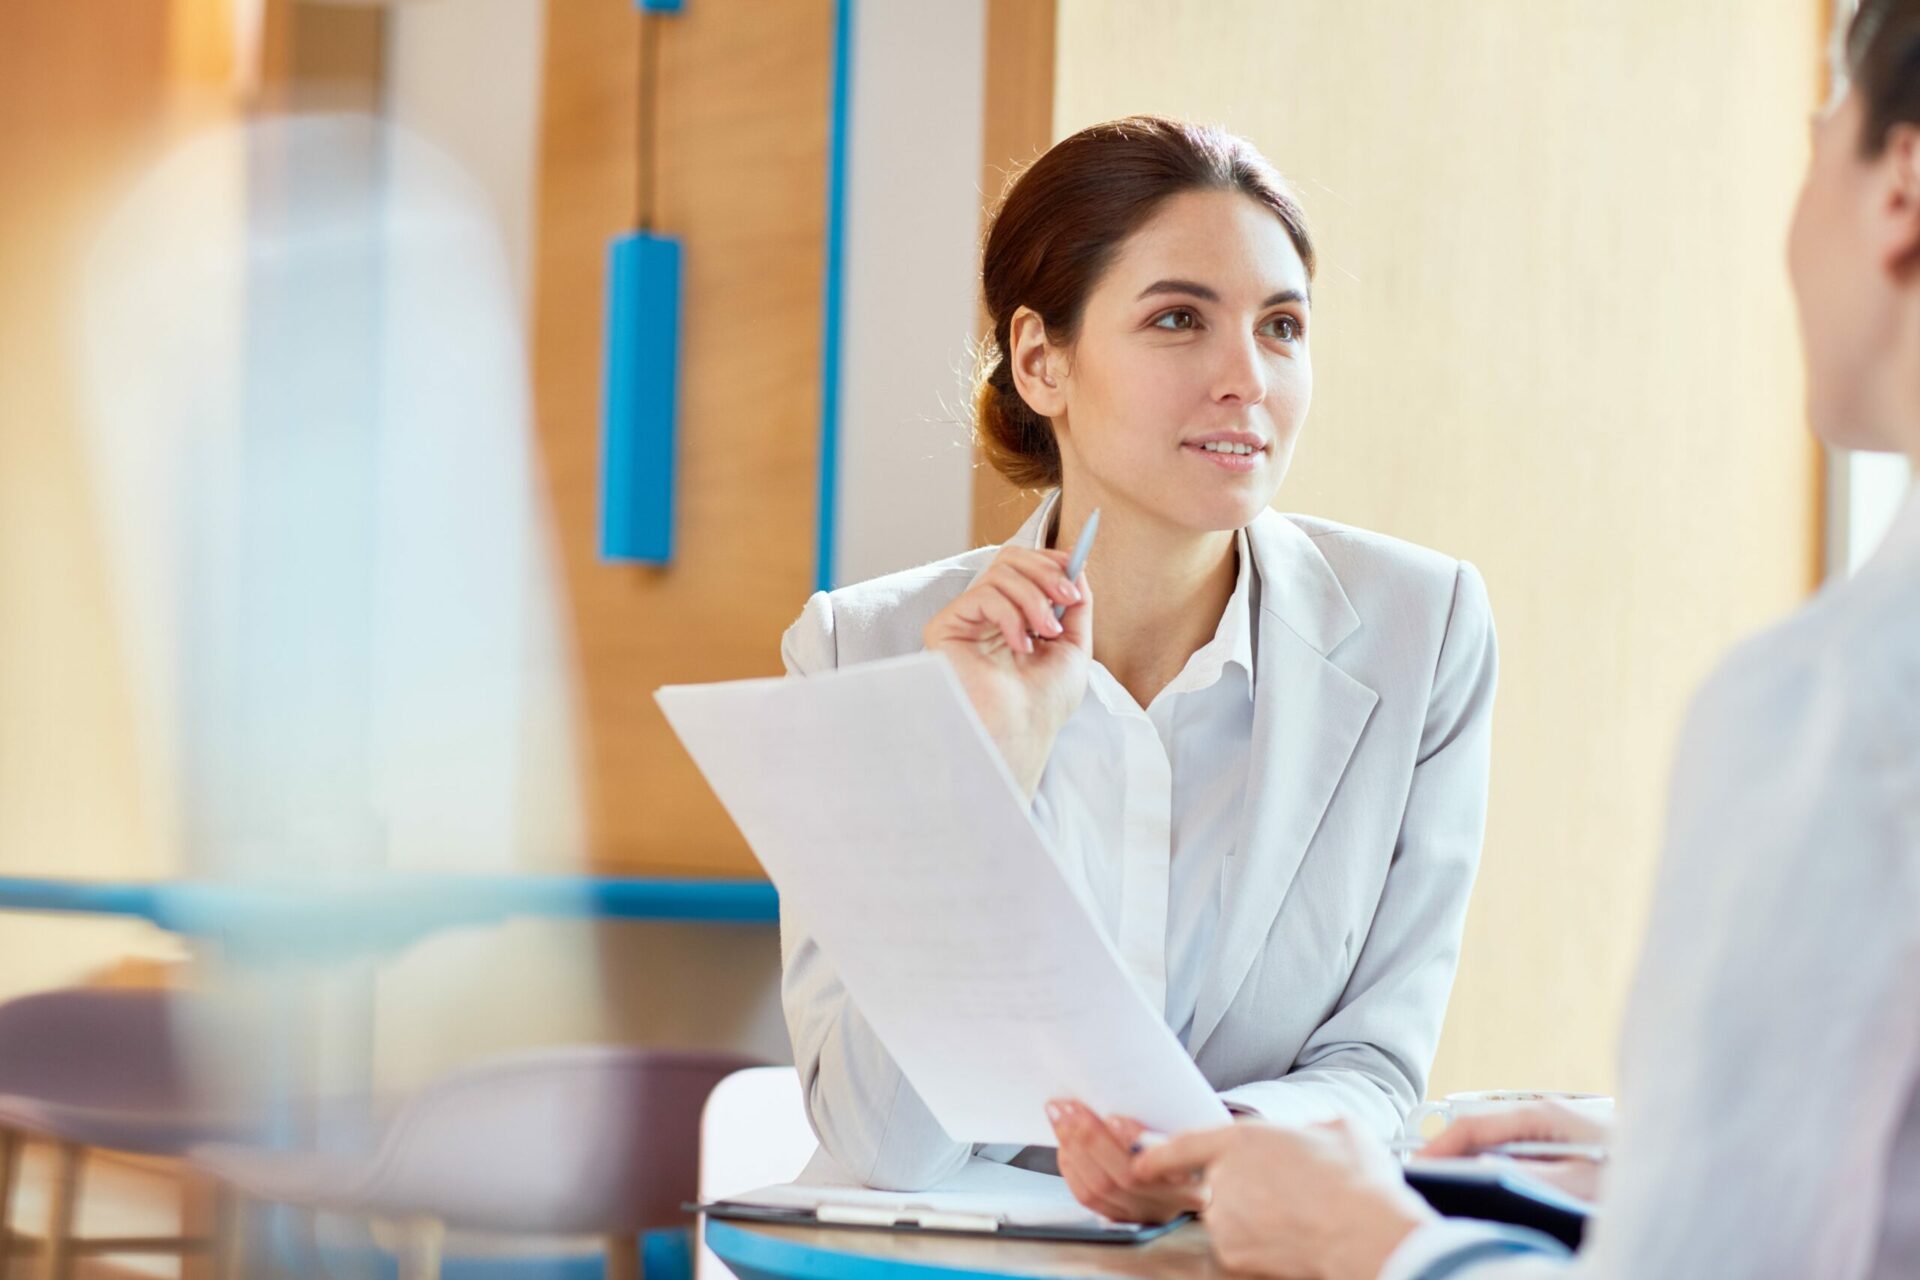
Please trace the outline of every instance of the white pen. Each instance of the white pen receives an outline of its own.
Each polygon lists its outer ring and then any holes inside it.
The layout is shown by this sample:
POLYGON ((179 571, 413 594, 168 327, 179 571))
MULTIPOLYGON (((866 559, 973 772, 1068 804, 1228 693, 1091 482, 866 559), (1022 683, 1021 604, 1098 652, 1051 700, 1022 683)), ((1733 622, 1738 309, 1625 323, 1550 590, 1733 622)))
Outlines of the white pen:
MULTIPOLYGON (((1539 1160, 1557 1160, 1576 1159, 1605 1164, 1608 1152, 1604 1146, 1596 1144, 1544 1141, 1515 1141, 1492 1145, 1475 1151, 1471 1155, 1501 1155, 1516 1159, 1539 1160)), ((1390 1144, 1390 1148, 1395 1154, 1403 1156, 1416 1154, 1429 1144, 1425 1139, 1401 1139, 1390 1144)))
MULTIPOLYGON (((1077 583, 1086 563, 1100 518, 1100 511, 1097 507, 1090 514, 1079 535, 1066 572, 1070 582, 1077 583)), ((1052 609, 1056 620, 1063 618, 1067 605, 1056 603, 1052 609)))
MULTIPOLYGON (((1494 1145, 1475 1151, 1471 1155, 1495 1155, 1524 1160, 1584 1160, 1598 1164, 1607 1162, 1607 1149, 1604 1145, 1546 1141, 1513 1141, 1494 1145)), ((1157 1132, 1145 1132, 1131 1144, 1131 1153, 1137 1155, 1149 1149, 1164 1145, 1169 1139, 1167 1135, 1157 1132)), ((1403 1157, 1417 1153, 1428 1145, 1427 1139, 1401 1139, 1390 1142, 1389 1147, 1394 1154, 1403 1157)))

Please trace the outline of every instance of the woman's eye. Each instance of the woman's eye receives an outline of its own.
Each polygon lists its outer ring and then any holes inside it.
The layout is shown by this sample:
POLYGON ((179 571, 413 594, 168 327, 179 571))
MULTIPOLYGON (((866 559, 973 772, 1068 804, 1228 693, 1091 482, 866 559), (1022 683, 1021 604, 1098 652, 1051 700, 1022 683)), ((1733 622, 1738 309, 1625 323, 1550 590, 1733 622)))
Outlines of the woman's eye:
POLYGON ((1152 322, 1154 327, 1175 331, 1183 331, 1193 329, 1197 324, 1197 318, 1191 310, 1180 308, 1163 313, 1152 322))
POLYGON ((1267 327, 1273 330, 1282 341, 1291 342, 1297 341, 1301 335, 1301 325, 1295 317, 1288 315, 1283 315, 1270 320, 1267 327))

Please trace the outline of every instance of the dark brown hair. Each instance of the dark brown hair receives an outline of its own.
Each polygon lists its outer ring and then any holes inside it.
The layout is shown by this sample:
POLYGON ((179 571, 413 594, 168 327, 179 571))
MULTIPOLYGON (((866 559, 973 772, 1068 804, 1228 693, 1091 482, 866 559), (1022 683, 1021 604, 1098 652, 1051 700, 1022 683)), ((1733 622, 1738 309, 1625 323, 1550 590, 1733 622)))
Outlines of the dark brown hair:
POLYGON ((1920 124, 1920 0, 1863 0, 1847 31, 1844 54, 1847 76, 1864 107, 1864 121, 1860 143, 1862 154, 1870 159, 1882 153, 1892 128, 1898 124, 1920 124))
POLYGON ((974 396, 974 433, 990 464, 1017 486, 1030 487, 1059 484, 1062 464, 1050 423, 1027 405, 1017 392, 1008 358, 1011 318, 1022 305, 1035 311, 1053 343, 1072 345, 1089 295, 1122 244, 1171 196, 1191 191, 1239 191, 1269 208, 1286 228, 1311 280, 1316 258, 1303 213, 1287 182, 1250 143, 1221 129, 1150 116, 1133 116, 1089 127, 1059 142, 1020 173, 1007 190, 986 237, 982 266, 983 295, 992 330, 978 353, 974 396))

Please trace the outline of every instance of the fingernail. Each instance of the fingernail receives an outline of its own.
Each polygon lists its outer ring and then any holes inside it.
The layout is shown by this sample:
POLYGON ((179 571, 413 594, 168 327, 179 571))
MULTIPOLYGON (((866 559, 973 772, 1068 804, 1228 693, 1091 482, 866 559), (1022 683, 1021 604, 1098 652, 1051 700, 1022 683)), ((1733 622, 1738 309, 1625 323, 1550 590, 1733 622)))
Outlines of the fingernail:
POLYGON ((1076 602, 1082 598, 1081 593, 1077 586, 1071 582, 1066 582, 1066 592, 1069 599, 1076 602))
POLYGON ((1050 1121, 1057 1124, 1063 1120, 1065 1113, 1065 1109, 1059 1102, 1048 1102, 1045 1107, 1046 1113, 1050 1121))
POLYGON ((1063 631, 1063 627, 1060 621, 1049 616, 1045 621, 1048 633, 1054 635, 1058 635, 1063 631))

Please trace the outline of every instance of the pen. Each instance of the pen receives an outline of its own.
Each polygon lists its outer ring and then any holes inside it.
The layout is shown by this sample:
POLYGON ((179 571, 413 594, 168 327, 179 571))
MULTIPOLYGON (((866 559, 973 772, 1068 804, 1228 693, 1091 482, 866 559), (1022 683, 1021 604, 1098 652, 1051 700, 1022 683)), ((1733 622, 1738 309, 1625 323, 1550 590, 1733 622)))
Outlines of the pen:
MULTIPOLYGON (((1515 1141, 1488 1146, 1472 1153, 1476 1155, 1501 1155, 1517 1159, 1546 1160, 1578 1159, 1604 1164, 1608 1154, 1603 1145, 1544 1141, 1515 1141)), ((1391 1149, 1395 1154, 1404 1156, 1415 1154, 1427 1145, 1424 1140, 1406 1139, 1391 1143, 1391 1149)))
MULTIPOLYGON (((1077 582, 1085 566, 1100 518, 1100 511, 1097 507, 1092 511, 1079 535, 1067 569, 1067 576, 1070 582, 1077 582)), ((1063 617, 1067 606, 1062 604, 1055 604, 1052 609, 1056 620, 1063 617)))

